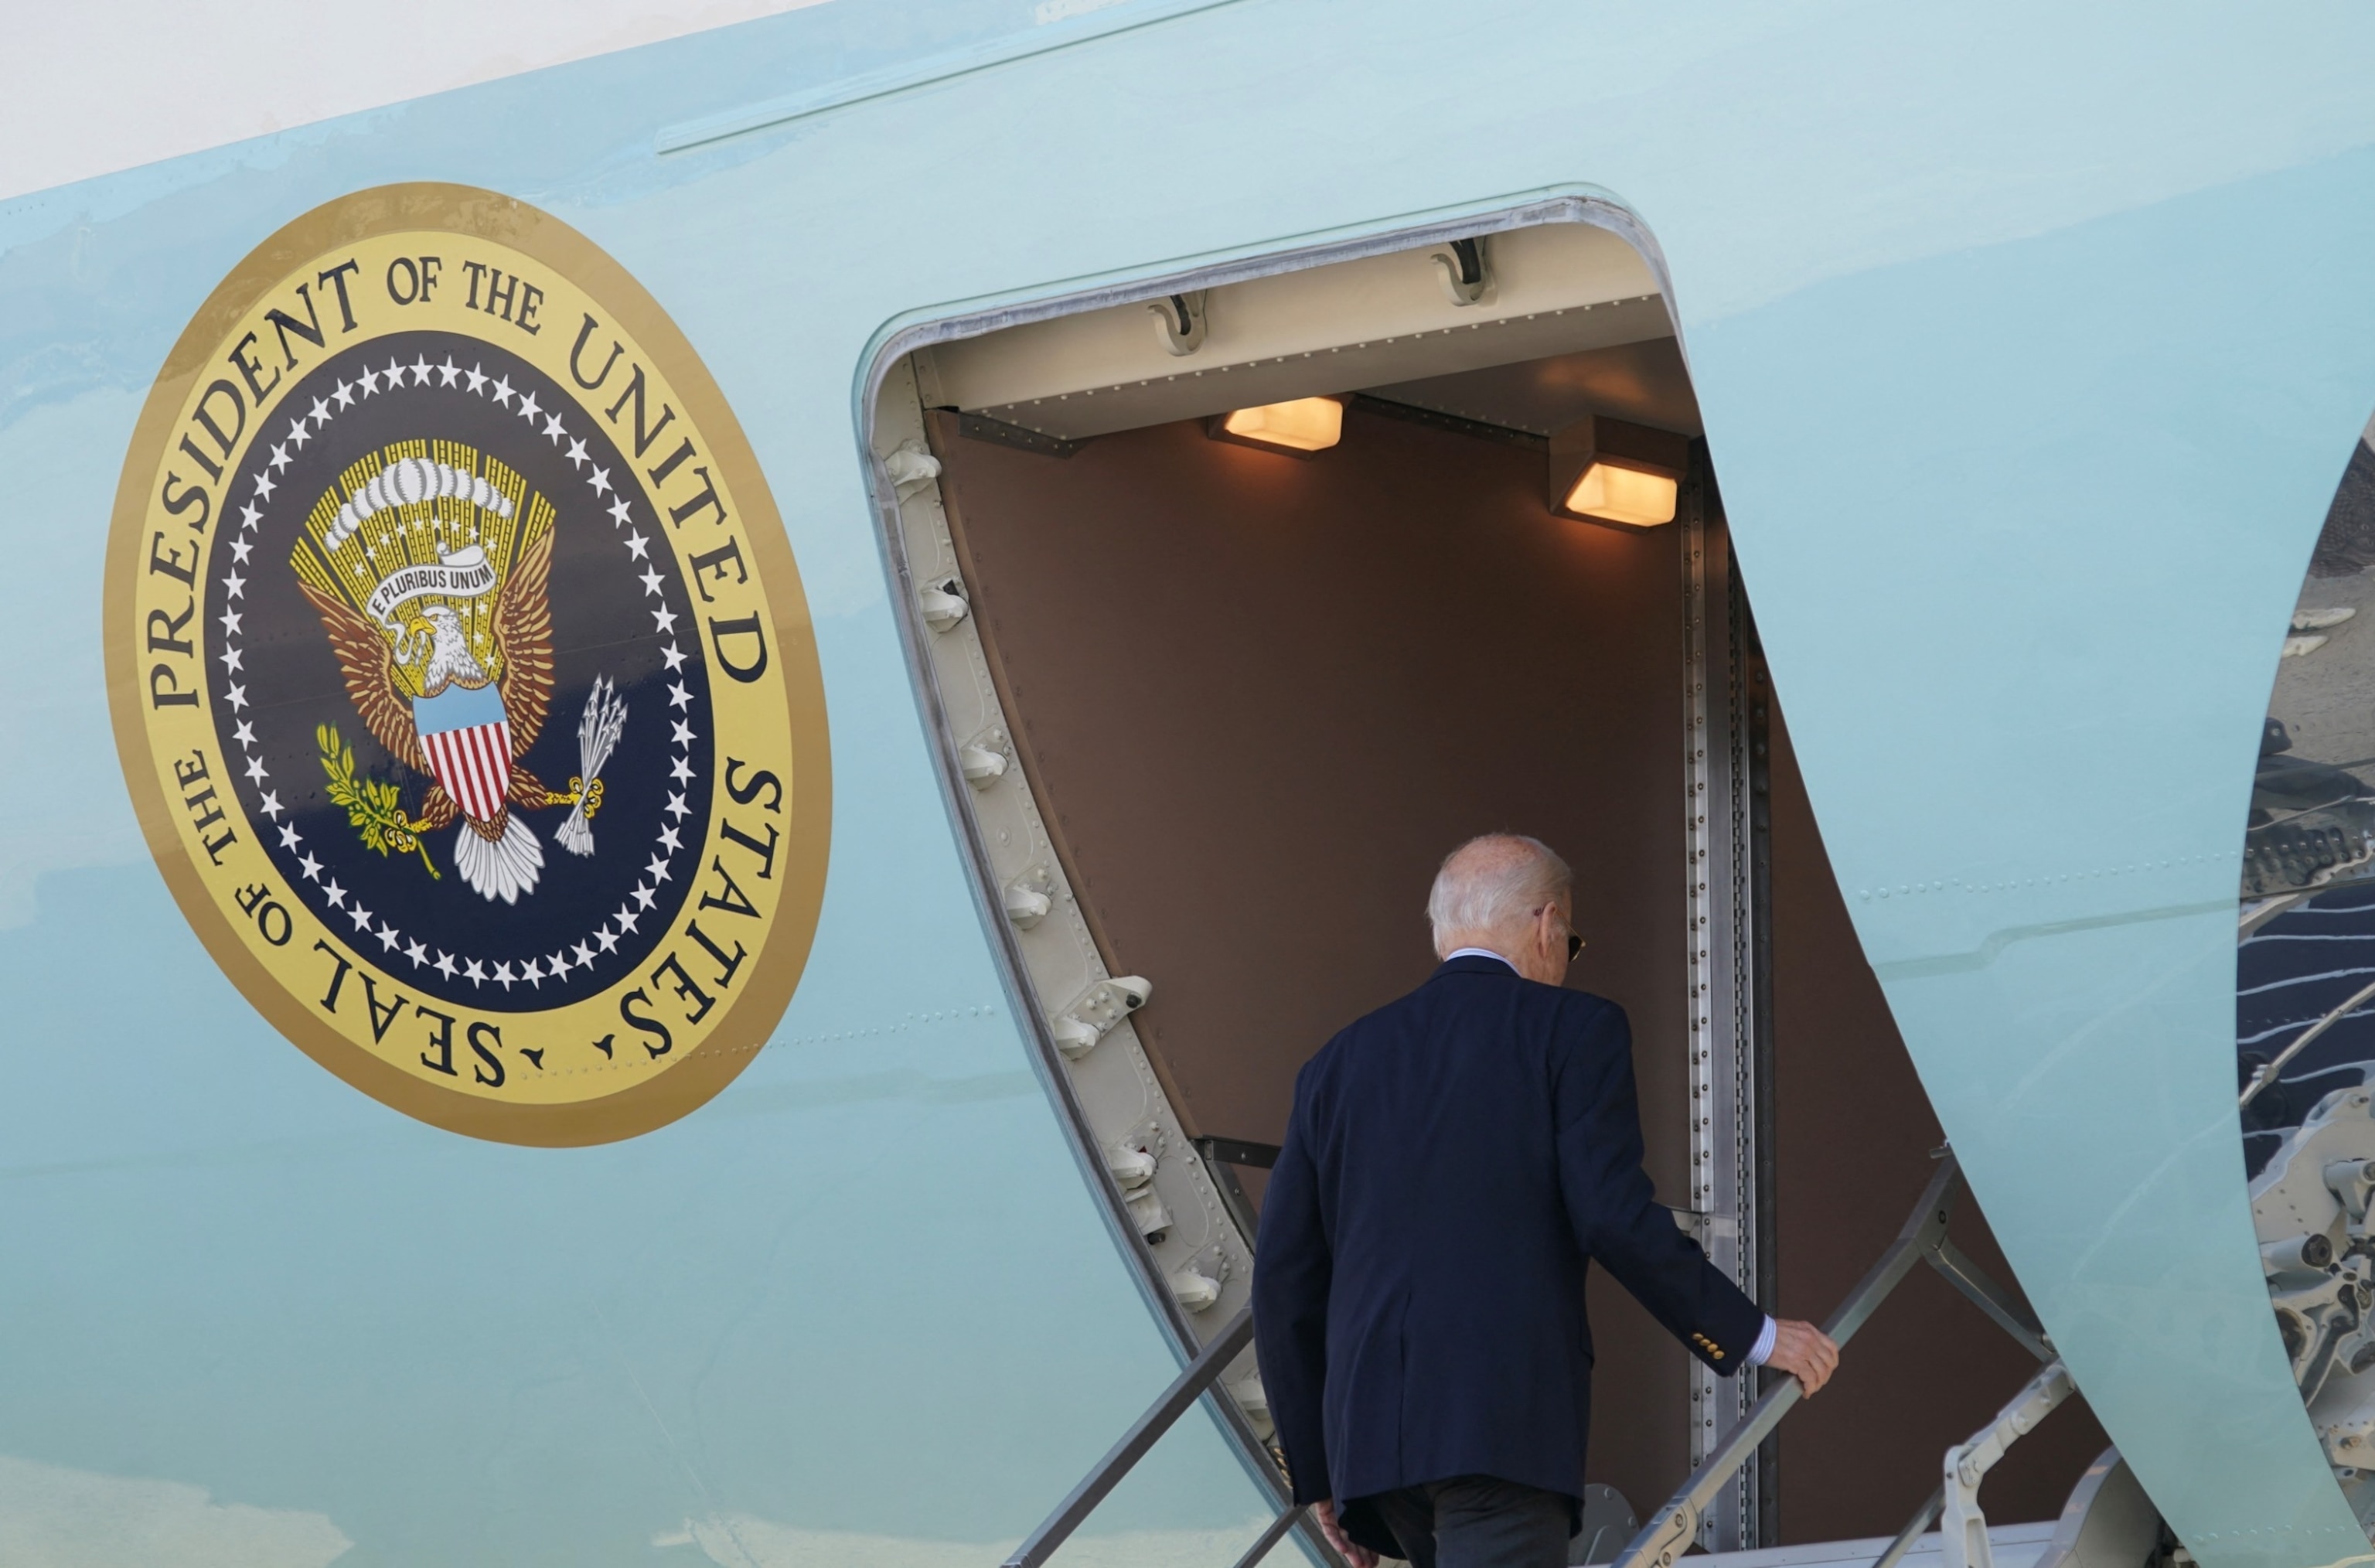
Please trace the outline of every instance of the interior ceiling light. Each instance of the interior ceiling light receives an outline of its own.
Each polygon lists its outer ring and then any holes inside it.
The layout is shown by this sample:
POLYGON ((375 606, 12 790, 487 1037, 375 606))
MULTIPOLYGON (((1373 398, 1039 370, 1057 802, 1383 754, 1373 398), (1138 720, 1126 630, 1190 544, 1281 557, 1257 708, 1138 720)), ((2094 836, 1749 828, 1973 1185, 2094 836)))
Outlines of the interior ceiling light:
POLYGON ((1313 397, 1235 410, 1213 419, 1207 430, 1213 438, 1306 457, 1336 444, 1341 438, 1343 406, 1337 398, 1313 397))
POLYGON ((1672 522, 1677 509, 1679 484, 1687 470, 1690 440, 1683 435, 1593 415, 1554 432, 1551 440, 1548 500, 1551 509, 1559 514, 1633 527, 1651 527, 1672 522))

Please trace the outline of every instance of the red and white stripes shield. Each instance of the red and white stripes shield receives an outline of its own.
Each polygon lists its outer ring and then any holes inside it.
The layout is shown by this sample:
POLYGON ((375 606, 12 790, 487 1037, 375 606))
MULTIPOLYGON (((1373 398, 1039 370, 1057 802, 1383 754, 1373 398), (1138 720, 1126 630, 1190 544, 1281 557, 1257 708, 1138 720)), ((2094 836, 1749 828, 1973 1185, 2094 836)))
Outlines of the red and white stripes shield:
POLYGON ((424 753, 433 774, 467 817, 490 822, 502 811, 508 788, 512 759, 511 737, 506 715, 497 689, 490 685, 474 690, 450 688, 432 698, 417 699, 414 703, 416 724, 424 753))

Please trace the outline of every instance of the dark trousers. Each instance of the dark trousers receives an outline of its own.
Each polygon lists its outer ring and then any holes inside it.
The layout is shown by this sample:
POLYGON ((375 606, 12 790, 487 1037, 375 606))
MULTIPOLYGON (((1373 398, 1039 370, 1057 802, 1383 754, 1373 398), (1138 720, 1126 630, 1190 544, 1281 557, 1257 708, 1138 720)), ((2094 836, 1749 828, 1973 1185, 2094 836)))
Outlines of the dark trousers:
POLYGON ((1564 1495, 1490 1477, 1468 1476, 1401 1489, 1368 1500, 1402 1547, 1401 1556, 1415 1568, 1565 1568, 1569 1546, 1572 1503, 1564 1495))

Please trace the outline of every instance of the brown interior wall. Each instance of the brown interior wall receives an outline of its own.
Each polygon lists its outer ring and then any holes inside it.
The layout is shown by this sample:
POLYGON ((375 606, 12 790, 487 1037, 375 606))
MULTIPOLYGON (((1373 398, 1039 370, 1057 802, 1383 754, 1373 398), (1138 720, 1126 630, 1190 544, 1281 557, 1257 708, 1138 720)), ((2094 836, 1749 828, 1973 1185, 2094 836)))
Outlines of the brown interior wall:
MULTIPOLYGON (((1889 1243, 1935 1168, 1929 1156, 1944 1138, 1849 918, 1781 719, 1775 716, 1772 751, 1772 890, 1777 1238, 1781 1311, 1818 1321, 1837 1305, 1889 1243)), ((1893 1534, 1939 1481, 1942 1455, 1991 1417, 2038 1367, 2036 1362, 1929 1268, 1916 1269, 1849 1347, 1835 1383, 1785 1422, 1780 1433, 1780 1528, 1784 1543, 1893 1534)), ((1987 1480, 1981 1503, 1998 1523, 2054 1517, 2084 1468, 2109 1442, 2081 1400, 2073 1399, 2013 1450, 1987 1480)), ((1999 1282, 2016 1288, 1974 1199, 1967 1193, 1950 1233, 1999 1282)))
MULTIPOLYGON (((1138 1025, 1192 1133, 1279 1141, 1297 1067, 1341 1023, 1412 987, 1431 966, 1422 905, 1436 859, 1462 836, 1498 826, 1539 833, 1575 862, 1587 950, 1574 981, 1623 1002, 1633 1018, 1651 1173, 1671 1202, 1684 1195, 1679 584, 1673 532, 1630 534, 1553 520, 1542 507, 1539 454, 1353 411, 1341 446, 1306 461, 1212 442, 1189 424, 1107 435, 1062 460, 932 431, 963 574, 1023 763, 1108 964, 1158 987, 1138 1025)), ((1778 1252, 1783 1311, 1821 1318, 1881 1252, 1926 1179, 1940 1135, 1838 897, 1805 794, 1777 723, 1773 830, 1778 1252)), ((1838 1382, 1783 1427, 1780 1522, 1788 1541, 1891 1533, 1936 1482, 1940 1454, 1991 1415, 2033 1369, 2024 1354, 1925 1269, 1908 1280, 1853 1345, 1838 1382)), ((1682 1351, 1598 1270, 1591 1308, 1600 1346, 1591 1472, 1648 1509, 1687 1468, 1682 1351)), ((2075 1406, 2011 1453, 1985 1496, 1999 1519, 2050 1517, 2103 1438, 2075 1406)), ((1956 1236, 2001 1279, 2010 1279, 1967 1204, 1956 1236)))
MULTIPOLYGON (((1353 412, 1341 445, 1307 461, 1211 441, 1192 423, 1107 435, 1063 461, 934 431, 963 570, 1025 767, 1110 965, 1154 980, 1154 998, 1137 1021, 1193 1133, 1280 1141, 1296 1069, 1339 1027, 1418 984, 1433 965, 1423 902, 1440 855, 1471 833, 1507 826, 1543 836, 1577 866, 1586 955, 1576 975, 1631 1011, 1653 1173, 1670 1197, 1683 1194, 1681 713, 1678 558, 1672 533, 1629 534, 1554 520, 1544 510, 1541 454, 1353 412)), ((1600 1363, 1593 1474, 1636 1497, 1663 1494, 1685 1471, 1683 1354, 1620 1290, 1593 1296, 1600 1363)))

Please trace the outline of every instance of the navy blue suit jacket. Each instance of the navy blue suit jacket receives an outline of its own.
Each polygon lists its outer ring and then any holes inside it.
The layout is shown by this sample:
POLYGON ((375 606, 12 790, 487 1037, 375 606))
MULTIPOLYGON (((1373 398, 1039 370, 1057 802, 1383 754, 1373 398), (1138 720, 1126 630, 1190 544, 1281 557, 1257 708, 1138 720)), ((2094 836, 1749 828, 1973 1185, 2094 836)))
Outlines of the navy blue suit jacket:
POLYGON ((1396 1488, 1463 1475, 1488 1475, 1579 1498, 1583 1487, 1593 1355, 1584 1301, 1587 1267, 1596 1258, 1696 1355, 1721 1373, 1736 1372, 1761 1333, 1764 1316, 1658 1206, 1645 1172, 1627 1019, 1606 998, 1527 981, 1493 958, 1448 960, 1420 989, 1345 1028, 1301 1069, 1283 1149, 1263 1197, 1253 1290, 1260 1373, 1299 1503, 1335 1497, 1364 1544, 1394 1550, 1360 1501, 1396 1488))

